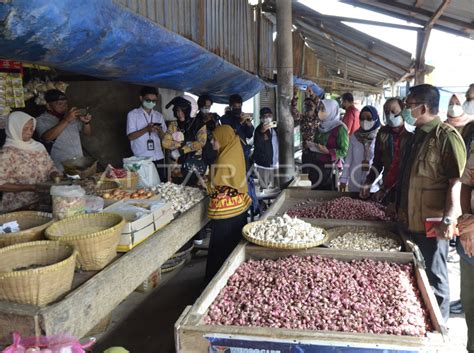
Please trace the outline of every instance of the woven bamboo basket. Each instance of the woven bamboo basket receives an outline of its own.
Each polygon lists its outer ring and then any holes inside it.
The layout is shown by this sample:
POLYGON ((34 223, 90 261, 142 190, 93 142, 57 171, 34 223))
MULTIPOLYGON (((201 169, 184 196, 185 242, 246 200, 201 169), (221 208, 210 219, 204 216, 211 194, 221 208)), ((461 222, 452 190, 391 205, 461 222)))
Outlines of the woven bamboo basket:
POLYGON ((102 179, 103 181, 110 182, 115 182, 119 184, 121 188, 126 189, 136 189, 139 181, 139 177, 137 173, 132 172, 128 172, 127 177, 123 178, 106 178, 102 179))
POLYGON ((20 232, 10 233, 0 235, 0 248, 15 244, 27 242, 44 239, 44 231, 52 222, 52 214, 33 211, 21 211, 19 212, 14 212, 2 215, 0 215, 0 224, 2 224, 13 221, 17 221, 20 227, 20 232))
POLYGON ((257 221, 245 225, 242 231, 243 237, 250 242, 258 245, 263 247, 279 249, 306 249, 319 246, 327 242, 328 236, 327 231, 319 227, 313 226, 315 228, 322 229, 324 236, 321 240, 317 241, 310 242, 302 244, 290 244, 275 242, 265 241, 255 238, 251 236, 249 230, 254 226, 259 223, 263 223, 265 221, 257 221))
POLYGON ((114 181, 99 181, 96 186, 96 193, 101 195, 102 194, 107 193, 111 193, 116 190, 120 187, 120 184, 114 181))
POLYGON ((0 300, 4 300, 11 301, 23 304, 28 304, 38 306, 44 306, 54 301, 69 291, 72 285, 76 261, 77 251, 71 246, 58 241, 40 241, 30 242, 13 245, 0 249, 0 300), (42 266, 36 268, 26 269, 32 266, 42 266), (18 270, 21 268, 26 268, 23 270, 18 270))
POLYGON ((53 240, 58 240, 75 246, 78 251, 78 260, 80 267, 84 270, 100 270, 112 261, 116 255, 116 250, 121 232, 125 222, 122 216, 110 213, 99 213, 95 214, 87 214, 70 217, 54 223, 46 229, 45 233, 47 238, 53 240))

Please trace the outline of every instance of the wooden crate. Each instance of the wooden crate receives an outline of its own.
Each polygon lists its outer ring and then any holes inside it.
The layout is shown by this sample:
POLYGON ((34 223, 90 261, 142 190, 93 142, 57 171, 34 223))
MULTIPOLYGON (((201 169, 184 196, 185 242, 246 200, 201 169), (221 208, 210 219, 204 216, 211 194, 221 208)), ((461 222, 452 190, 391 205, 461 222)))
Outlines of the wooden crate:
POLYGON ((82 337, 101 322, 116 307, 158 268, 174 254, 200 230, 208 223, 207 213, 208 199, 206 198, 184 213, 126 254, 119 254, 114 261, 101 271, 80 272, 75 274, 72 290, 63 298, 43 308, 0 301, 0 347, 11 343, 11 332, 16 330, 21 331, 23 336, 46 335, 67 333, 77 337, 82 337))
POLYGON ((176 352, 196 353, 209 351, 209 342, 205 336, 232 339, 244 339, 251 342, 274 341, 296 342, 324 346, 329 346, 335 344, 341 344, 347 347, 362 347, 362 349, 374 348, 389 347, 385 352, 396 352, 402 350, 406 352, 433 351, 444 348, 446 337, 446 331, 440 311, 433 293, 429 285, 425 272, 410 253, 386 253, 352 252, 321 248, 316 248, 305 250, 275 250, 241 243, 234 251, 208 286, 192 307, 189 305, 175 324, 175 332, 176 352), (273 328, 206 325, 203 321, 208 309, 230 277, 242 263, 248 259, 278 258, 293 255, 301 256, 312 255, 328 256, 341 260, 346 260, 370 258, 376 260, 385 260, 398 263, 405 263, 414 262, 416 270, 416 277, 423 300, 429 312, 435 331, 428 333, 427 337, 396 336, 384 334, 365 334, 323 331, 295 330, 273 328))
MULTIPOLYGON (((330 201, 343 196, 354 198, 358 198, 358 193, 347 193, 332 191, 305 190, 305 189, 294 188, 284 190, 265 213, 264 218, 283 215, 287 211, 303 201, 311 200, 313 202, 321 202, 330 201)), ((341 226, 350 226, 355 225, 380 227, 385 228, 389 226, 396 229, 396 225, 394 222, 380 221, 347 220, 333 219, 321 219, 301 218, 308 222, 322 227, 328 229, 341 226)))
MULTIPOLYGON (((269 217, 281 216, 290 209, 299 203, 310 199, 315 202, 323 202, 333 200, 340 197, 346 196, 354 198, 358 198, 358 193, 346 193, 331 191, 323 191, 307 190, 299 188, 285 189, 265 213, 261 219, 265 219, 269 217)), ((416 245, 408 240, 406 235, 401 230, 398 224, 394 222, 382 221, 345 220, 335 219, 328 219, 302 218, 302 220, 326 229, 330 229, 340 227, 354 227, 352 226, 378 228, 394 233, 399 236, 403 246, 402 251, 412 252, 414 251, 418 256, 419 252, 416 248, 416 245)))

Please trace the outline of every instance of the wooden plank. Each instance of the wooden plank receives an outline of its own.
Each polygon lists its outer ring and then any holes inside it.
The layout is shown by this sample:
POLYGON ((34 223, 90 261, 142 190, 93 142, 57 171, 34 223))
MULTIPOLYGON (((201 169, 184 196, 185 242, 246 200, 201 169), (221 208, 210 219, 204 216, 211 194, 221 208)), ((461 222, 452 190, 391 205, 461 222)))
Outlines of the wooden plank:
POLYGON ((201 295, 194 304, 193 309, 190 313, 191 316, 199 316, 198 321, 202 315, 204 315, 208 308, 216 298, 222 288, 224 288, 229 278, 246 259, 246 242, 242 241, 234 250, 216 275, 208 285, 201 295))
POLYGON ((147 0, 138 0, 138 13, 143 16, 146 17, 147 17, 147 0))
POLYGON ((322 248, 318 247, 309 249, 299 250, 271 249, 249 244, 246 249, 246 258, 259 259, 275 259, 292 255, 301 256, 307 256, 316 255, 328 257, 343 261, 360 260, 368 258, 379 261, 387 261, 402 264, 412 262, 414 259, 412 253, 396 252, 380 252, 360 251, 342 250, 327 248, 322 248))
POLYGON ((292 330, 272 328, 252 327, 222 326, 217 326, 205 325, 199 326, 187 325, 185 316, 183 322, 179 326, 179 331, 176 336, 179 340, 177 344, 179 348, 178 352, 195 353, 207 351, 209 343, 203 336, 223 335, 230 339, 244 336, 248 341, 253 339, 260 341, 265 339, 274 340, 294 341, 309 344, 333 345, 334 342, 349 347, 357 345, 363 347, 380 348, 382 345, 403 347, 406 350, 410 349, 431 350, 435 351, 444 347, 444 342, 439 335, 435 335, 428 337, 418 337, 346 333, 340 332, 292 330))
POLYGON ((188 241, 208 222, 207 215, 207 209, 208 199, 204 199, 160 231, 104 269, 76 290, 71 293, 59 302, 40 310, 43 330, 47 335, 67 332, 80 338, 84 335, 102 319, 107 315, 124 299, 131 293, 154 271, 168 259, 183 245, 188 241))
POLYGON ((147 0, 146 4, 147 6, 146 13, 147 11, 147 16, 148 18, 156 23, 158 23, 158 20, 156 16, 156 8, 155 10, 156 1, 152 0, 147 0))
POLYGON ((425 270, 419 266, 417 266, 415 271, 419 290, 420 290, 422 298, 430 314, 430 318, 432 323, 435 330, 441 332, 444 336, 448 334, 446 325, 442 316, 439 306, 429 283, 425 270))
POLYGON ((4 302, 0 302, 0 347, 8 345, 12 343, 12 335, 13 331, 18 331, 24 336, 31 336, 40 335, 41 331, 39 325, 39 318, 38 314, 39 308, 31 305, 26 305, 2 301, 4 302))

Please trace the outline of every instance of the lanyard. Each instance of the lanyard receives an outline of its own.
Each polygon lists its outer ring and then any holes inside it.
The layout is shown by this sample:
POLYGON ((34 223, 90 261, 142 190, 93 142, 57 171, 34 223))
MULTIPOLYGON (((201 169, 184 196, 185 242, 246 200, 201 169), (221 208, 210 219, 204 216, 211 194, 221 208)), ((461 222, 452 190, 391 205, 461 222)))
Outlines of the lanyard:
MULTIPOLYGON (((151 124, 152 122, 153 124, 153 109, 150 114, 150 122, 148 122, 147 115, 145 111, 143 111, 144 115, 147 125, 147 126, 151 124)), ((151 132, 148 132, 150 139, 151 137, 151 132)))

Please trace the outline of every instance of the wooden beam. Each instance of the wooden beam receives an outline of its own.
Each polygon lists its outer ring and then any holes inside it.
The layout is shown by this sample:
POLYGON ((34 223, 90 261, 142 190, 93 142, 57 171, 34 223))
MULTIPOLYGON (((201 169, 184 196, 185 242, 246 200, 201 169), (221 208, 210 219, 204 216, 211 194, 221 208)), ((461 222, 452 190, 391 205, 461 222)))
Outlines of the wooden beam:
MULTIPOLYGON (((426 21, 395 11, 393 6, 393 2, 383 2, 383 4, 366 3, 364 0, 339 0, 341 2, 362 8, 379 13, 394 17, 413 23, 424 26, 426 21)), ((461 30, 455 29, 438 23, 434 25, 434 28, 448 33, 472 39, 474 28, 474 23, 470 23, 451 18, 446 18, 446 16, 440 16, 442 21, 464 28, 461 30)), ((427 15, 425 12, 420 14, 429 18, 432 14, 429 10, 427 15)), ((400 9, 402 4, 397 2, 396 4, 400 9)), ((419 9, 421 11, 427 11, 420 8, 419 9)), ((415 6, 413 9, 417 9, 415 6)))
POLYGON ((441 4, 425 25, 424 32, 418 32, 417 41, 416 65, 415 78, 415 83, 418 84, 424 83, 425 69, 425 60, 426 52, 432 28, 451 2, 453 0, 444 0, 441 4))
POLYGON ((310 14, 306 13, 303 14, 300 10, 295 12, 295 15, 301 15, 305 17, 310 18, 318 19, 324 21, 328 21, 347 22, 378 26, 393 28, 405 30, 418 31, 424 29, 420 27, 390 23, 383 22, 364 19, 354 18, 349 17, 337 16, 322 15, 315 12, 310 14))
POLYGON ((320 22, 318 29, 323 32, 343 42, 349 46, 356 48, 363 51, 388 63, 404 71, 406 71, 407 68, 398 63, 383 56, 370 50, 368 47, 360 45, 355 43, 349 39, 329 29, 320 22))
MULTIPOLYGON (((313 46, 325 48, 329 50, 333 50, 335 53, 339 52, 347 56, 354 58, 354 60, 358 60, 363 62, 369 65, 378 67, 383 71, 392 73, 394 77, 400 74, 386 66, 373 60, 371 56, 367 54, 367 50, 363 52, 366 54, 361 56, 361 53, 355 50, 350 46, 336 46, 331 37, 326 37, 320 33, 316 32, 310 28, 309 24, 305 24, 305 29, 300 29, 305 36, 306 37, 310 38, 309 42, 310 46, 312 41, 313 46), (310 40, 315 37, 323 39, 326 43, 328 40, 333 42, 330 48, 324 45, 322 41, 314 40, 310 40)), ((405 72, 407 68, 401 68, 405 72)), ((316 53, 316 55, 318 50, 314 49, 316 53)))
POLYGON ((442 15, 446 9, 450 4, 452 0, 444 0, 441 5, 440 5, 436 11, 431 17, 425 26, 425 32, 428 28, 431 29, 432 29, 434 24, 435 24, 442 15))

